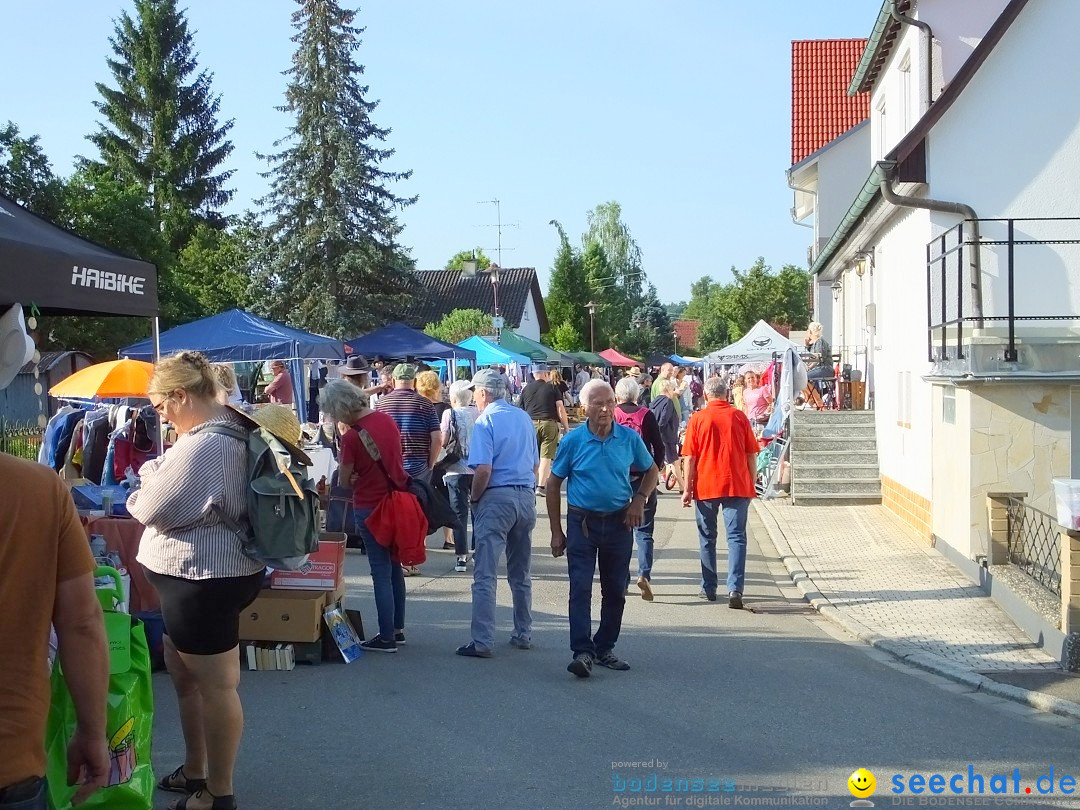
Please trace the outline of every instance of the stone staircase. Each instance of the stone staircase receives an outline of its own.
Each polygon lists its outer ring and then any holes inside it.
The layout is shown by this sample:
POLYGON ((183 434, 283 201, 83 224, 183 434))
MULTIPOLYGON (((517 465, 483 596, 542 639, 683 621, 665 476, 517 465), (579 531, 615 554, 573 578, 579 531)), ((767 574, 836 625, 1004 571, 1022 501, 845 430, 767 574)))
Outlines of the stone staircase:
POLYGON ((881 503, 881 489, 873 411, 796 411, 792 413, 791 488, 793 503, 808 505, 827 503, 881 503))

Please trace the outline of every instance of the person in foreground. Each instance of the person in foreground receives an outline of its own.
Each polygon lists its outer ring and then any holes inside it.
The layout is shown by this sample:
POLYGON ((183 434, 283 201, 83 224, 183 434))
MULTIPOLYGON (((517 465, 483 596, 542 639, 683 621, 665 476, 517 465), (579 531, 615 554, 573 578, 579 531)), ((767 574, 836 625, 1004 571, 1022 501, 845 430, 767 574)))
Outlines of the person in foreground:
POLYGON ((390 416, 371 409, 367 393, 346 380, 330 380, 320 393, 320 409, 346 428, 340 437, 339 481, 351 482, 354 523, 353 532, 363 538, 371 575, 380 632, 360 645, 366 650, 395 654, 399 644, 405 644, 404 621, 406 591, 402 566, 391 558, 390 551, 376 540, 366 524, 368 518, 389 491, 406 489, 409 479, 403 468, 401 436, 397 425, 390 416), (374 460, 360 439, 359 430, 366 430, 378 448, 382 464, 374 460))
POLYGON ((157 784, 163 790, 189 794, 170 806, 182 810, 231 810, 236 807, 233 786, 234 763, 243 731, 243 711, 237 690, 240 678, 239 613, 257 597, 262 585, 265 565, 244 554, 241 537, 226 525, 220 512, 241 526, 247 522, 247 451, 245 443, 213 430, 219 426, 248 426, 241 416, 218 401, 219 386, 210 363, 202 353, 184 351, 159 362, 148 386, 148 398, 157 413, 175 428, 180 438, 161 458, 145 463, 140 471, 142 486, 130 495, 127 503, 130 514, 145 526, 137 559, 146 569, 148 579, 159 594, 165 626, 164 651, 166 664, 178 697, 185 748, 185 761, 157 784))
POLYGON ((80 784, 74 800, 77 805, 108 782, 110 766, 105 727, 109 668, 104 619, 93 586, 94 559, 70 494, 55 472, 41 464, 0 454, 0 483, 5 493, 0 514, 0 678, 0 808, 47 809, 45 737, 50 700, 50 674, 47 665, 50 621, 56 628, 60 661, 77 716, 77 727, 68 747, 69 782, 80 784))
POLYGON ((475 403, 479 411, 469 443, 468 465, 473 471, 471 496, 475 558, 472 591, 471 641, 457 648, 455 654, 477 658, 489 658, 494 654, 496 590, 499 558, 505 547, 507 580, 512 593, 514 630, 509 642, 517 649, 531 649, 531 534, 536 522, 534 486, 539 454, 535 430, 527 414, 508 402, 505 376, 491 369, 480 369, 472 379, 475 403))
POLYGON ((580 394, 588 421, 570 432, 560 445, 545 490, 551 529, 551 551, 556 558, 566 553, 570 583, 569 620, 573 659, 566 669, 581 679, 590 676, 593 663, 615 670, 628 670, 630 666, 615 655, 625 603, 627 575, 633 547, 633 529, 641 525, 646 504, 657 485, 660 473, 639 434, 614 422, 615 400, 611 387, 603 381, 589 381, 580 394), (596 635, 592 635, 591 607, 593 578, 598 565, 602 592, 601 616, 596 635), (562 526, 561 493, 563 481, 568 480, 568 509, 566 533, 562 526), (632 470, 645 473, 635 492, 631 483, 632 470))
POLYGON ((688 425, 682 451, 686 459, 686 488, 682 500, 685 508, 694 503, 699 534, 702 580, 702 595, 710 601, 715 601, 718 584, 716 550, 718 517, 722 511, 728 546, 728 567, 727 586, 729 608, 741 610, 744 584, 747 537, 746 526, 749 506, 756 493, 754 484, 758 443, 747 415, 728 404, 726 387, 720 378, 709 378, 704 386, 707 407, 693 414, 688 425))

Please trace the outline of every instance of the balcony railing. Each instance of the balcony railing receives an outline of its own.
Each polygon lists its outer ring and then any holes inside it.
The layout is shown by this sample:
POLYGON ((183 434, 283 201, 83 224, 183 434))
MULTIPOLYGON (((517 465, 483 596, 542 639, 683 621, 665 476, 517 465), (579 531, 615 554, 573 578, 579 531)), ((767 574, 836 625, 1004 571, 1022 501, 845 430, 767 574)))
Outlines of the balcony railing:
POLYGON ((1018 498, 1009 497, 1007 501, 1007 538, 1009 562, 1046 589, 1061 597, 1061 572, 1060 529, 1054 517, 1026 504, 1018 498))
POLYGON ((967 219, 927 244, 927 353, 937 372, 943 375, 1029 373, 1077 376, 1080 372, 1077 347, 1080 337, 1080 218, 967 219), (1073 344, 1069 349, 1061 349, 1063 343, 1073 344))

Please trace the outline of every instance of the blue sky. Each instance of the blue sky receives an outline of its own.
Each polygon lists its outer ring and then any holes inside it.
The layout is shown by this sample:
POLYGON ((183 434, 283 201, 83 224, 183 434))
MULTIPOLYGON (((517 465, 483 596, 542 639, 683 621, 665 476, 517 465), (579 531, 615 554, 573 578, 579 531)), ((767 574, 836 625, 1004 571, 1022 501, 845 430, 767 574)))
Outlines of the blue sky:
MULTIPOLYGON (((545 0, 541 3, 482 0, 378 0, 361 6, 357 23, 368 28, 356 59, 365 66, 372 97, 381 100, 375 123, 392 129, 388 144, 398 152, 386 168, 414 170, 413 178, 394 188, 402 196, 419 194, 419 202, 403 213, 404 237, 420 268, 437 268, 459 249, 481 246, 494 255, 495 207, 478 201, 501 199, 503 229, 503 266, 536 266, 544 286, 559 242, 551 220, 559 219, 573 239, 585 229, 587 212, 601 201, 616 200, 643 253, 645 268, 664 301, 687 299, 691 282, 706 274, 727 280, 730 266, 746 268, 761 254, 770 265, 804 264, 809 231, 791 223, 785 173, 790 157, 790 40, 867 36, 881 4, 876 0, 758 0, 748 3, 729 0, 545 0)), ((75 154, 93 155, 85 136, 96 128, 95 82, 110 80, 105 62, 113 20, 131 0, 40 0, 6 5, 0 39, 0 120, 13 119, 25 135, 38 134, 58 174, 69 174, 75 154)), ((267 188, 255 152, 269 152, 291 122, 279 111, 292 52, 291 0, 188 0, 185 6, 202 67, 212 71, 224 118, 232 118, 234 213, 247 209, 267 188)))

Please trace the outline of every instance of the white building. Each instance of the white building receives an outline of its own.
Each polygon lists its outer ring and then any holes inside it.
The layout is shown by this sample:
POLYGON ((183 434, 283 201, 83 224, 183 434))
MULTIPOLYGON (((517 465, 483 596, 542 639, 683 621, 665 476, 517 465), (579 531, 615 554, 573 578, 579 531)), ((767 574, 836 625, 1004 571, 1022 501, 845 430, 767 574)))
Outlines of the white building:
POLYGON ((834 169, 819 161, 815 207, 823 226, 839 203, 846 209, 836 225, 815 233, 812 267, 817 278, 816 313, 847 363, 865 370, 874 405, 883 501, 921 534, 971 571, 990 553, 987 494, 1016 493, 1028 504, 1053 513, 1052 477, 1080 477, 1080 452, 1072 452, 1073 424, 1080 412, 1080 218, 1080 161, 1080 55, 1074 33, 1080 30, 1080 1, 1061 0, 885 0, 851 82, 850 92, 870 95, 870 119, 862 167, 855 175, 846 161, 834 169), (825 187, 855 179, 857 188, 840 199, 825 187))

